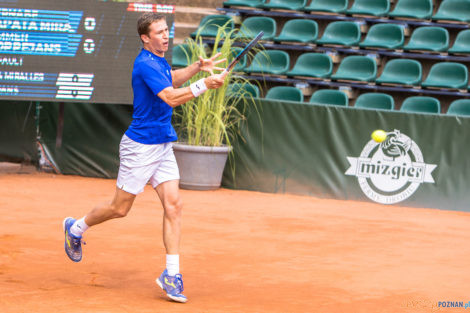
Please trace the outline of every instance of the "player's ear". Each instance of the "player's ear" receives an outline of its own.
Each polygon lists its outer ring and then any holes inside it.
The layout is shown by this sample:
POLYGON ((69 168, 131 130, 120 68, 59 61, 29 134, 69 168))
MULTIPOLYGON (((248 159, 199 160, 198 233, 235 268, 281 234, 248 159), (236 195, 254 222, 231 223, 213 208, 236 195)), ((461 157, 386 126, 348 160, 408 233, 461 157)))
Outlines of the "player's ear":
POLYGON ((142 34, 140 37, 143 43, 144 43, 148 44, 150 40, 149 36, 146 34, 142 34))

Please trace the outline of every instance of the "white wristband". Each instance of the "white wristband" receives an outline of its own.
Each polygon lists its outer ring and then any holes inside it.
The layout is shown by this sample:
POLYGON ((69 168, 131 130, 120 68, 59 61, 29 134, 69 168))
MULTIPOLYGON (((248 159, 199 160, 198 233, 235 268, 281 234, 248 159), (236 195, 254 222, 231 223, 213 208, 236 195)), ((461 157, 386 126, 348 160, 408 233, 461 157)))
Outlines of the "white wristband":
POLYGON ((204 79, 201 79, 197 81, 191 84, 190 83, 190 88, 195 98, 207 91, 208 89, 204 81, 204 79))

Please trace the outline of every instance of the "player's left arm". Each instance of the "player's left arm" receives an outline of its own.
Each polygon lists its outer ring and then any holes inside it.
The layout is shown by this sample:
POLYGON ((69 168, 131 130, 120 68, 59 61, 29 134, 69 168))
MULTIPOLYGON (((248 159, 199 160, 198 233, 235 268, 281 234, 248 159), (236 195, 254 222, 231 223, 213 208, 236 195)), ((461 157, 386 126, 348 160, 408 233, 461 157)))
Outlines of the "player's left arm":
POLYGON ((218 53, 210 58, 206 59, 199 57, 199 61, 192 64, 185 68, 171 71, 172 79, 172 84, 175 89, 179 87, 200 71, 204 71, 214 75, 214 70, 218 71, 222 71, 225 69, 215 66, 227 60, 225 58, 217 60, 217 59, 222 53, 218 53))
POLYGON ((198 96, 204 92, 208 89, 215 89, 221 87, 224 83, 225 78, 228 73, 224 72, 221 74, 215 74, 208 77, 202 79, 205 90, 202 91, 197 87, 193 89, 193 85, 197 85, 202 83, 199 81, 192 84, 188 87, 178 88, 174 88, 170 86, 160 91, 157 95, 159 97, 166 103, 171 107, 175 107, 185 103, 191 99, 198 96))

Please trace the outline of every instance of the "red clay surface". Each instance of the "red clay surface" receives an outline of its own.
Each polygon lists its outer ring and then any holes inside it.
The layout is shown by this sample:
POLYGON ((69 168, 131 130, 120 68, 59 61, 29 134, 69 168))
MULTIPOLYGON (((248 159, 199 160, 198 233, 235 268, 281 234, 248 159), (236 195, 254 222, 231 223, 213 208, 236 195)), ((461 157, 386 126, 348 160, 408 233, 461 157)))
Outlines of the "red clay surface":
POLYGON ((70 262, 63 250, 62 219, 67 216, 81 217, 96 204, 110 200, 115 188, 114 180, 40 174, 24 175, 0 175, 0 312, 76 313, 89 312, 311 312, 464 312, 469 310, 437 308, 438 301, 470 301, 469 287, 470 283, 470 213, 387 206, 357 202, 328 200, 292 195, 278 195, 222 189, 210 192, 181 191, 185 205, 184 212, 181 265, 188 304, 170 303, 153 280, 163 271, 165 254, 161 238, 162 208, 154 191, 149 187, 138 197, 132 210, 126 218, 107 222, 92 228, 85 234, 84 259, 79 263, 70 262))

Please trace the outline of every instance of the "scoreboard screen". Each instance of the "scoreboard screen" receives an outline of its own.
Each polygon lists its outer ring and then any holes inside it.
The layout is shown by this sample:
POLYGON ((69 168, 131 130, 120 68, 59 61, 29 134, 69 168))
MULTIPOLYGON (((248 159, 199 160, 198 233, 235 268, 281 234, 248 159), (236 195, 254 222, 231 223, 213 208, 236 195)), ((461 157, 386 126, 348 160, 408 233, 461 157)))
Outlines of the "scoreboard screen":
POLYGON ((141 41, 137 33, 137 21, 142 12, 155 12, 164 14, 171 31, 169 49, 165 56, 170 64, 174 30, 174 6, 165 4, 102 1, 98 0, 0 0, 0 100, 22 100, 103 103, 131 104, 133 97, 131 81, 133 62, 142 47, 141 41))

